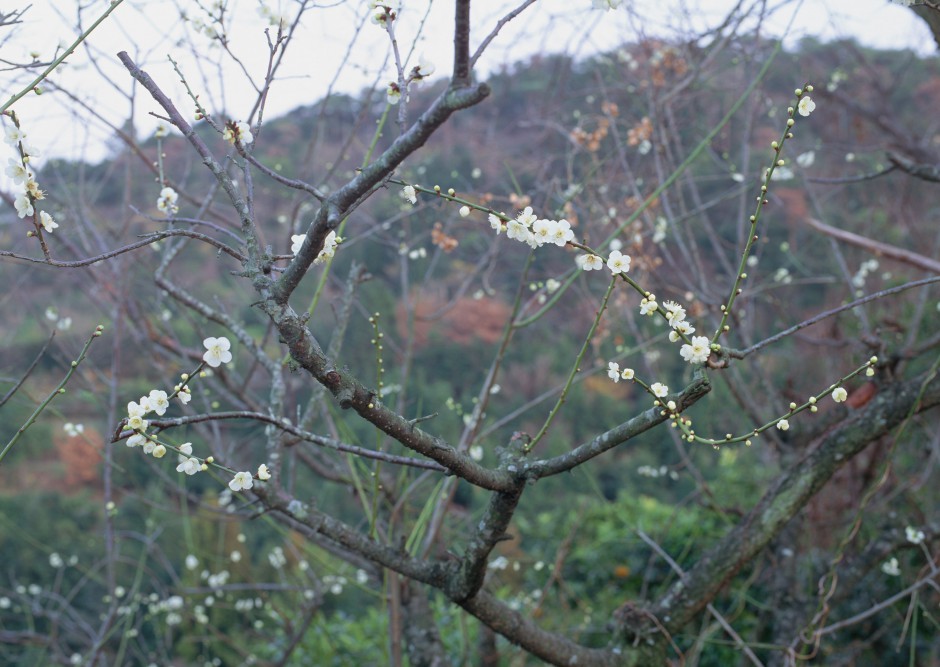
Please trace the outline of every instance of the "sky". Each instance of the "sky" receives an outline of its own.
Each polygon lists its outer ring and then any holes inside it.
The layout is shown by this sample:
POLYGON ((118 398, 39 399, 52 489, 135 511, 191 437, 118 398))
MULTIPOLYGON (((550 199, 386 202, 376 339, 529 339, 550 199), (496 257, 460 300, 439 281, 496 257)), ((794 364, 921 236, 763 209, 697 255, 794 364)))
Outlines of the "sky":
MULTIPOLYGON (((230 53, 199 29, 199 22, 212 25, 208 10, 214 0, 124 0, 49 80, 71 95, 50 91, 25 97, 14 106, 32 143, 46 156, 85 157, 95 162, 107 156, 114 134, 104 121, 123 126, 132 112, 138 136, 149 136, 158 121, 147 114, 158 108, 140 88, 132 98, 131 79, 114 54, 125 49, 185 111, 195 108, 167 59, 171 56, 208 109, 237 119, 248 113, 256 96, 248 78, 261 82, 268 62, 267 21, 260 13, 260 0, 224 0, 224 22, 230 53), (104 120, 91 118, 79 105, 85 105, 104 120)), ((735 3, 724 0, 634 0, 611 12, 592 9, 591 0, 539 0, 501 31, 478 62, 479 76, 539 53, 562 51, 581 58, 641 36, 688 35, 719 23, 735 3)), ((377 82, 383 86, 396 76, 387 33, 368 21, 368 1, 322 0, 305 13, 268 98, 266 116, 274 117, 319 99, 328 91, 354 93, 377 82)), ((909 48, 926 55, 936 51, 927 27, 908 9, 885 0, 778 0, 761 25, 762 33, 784 38, 791 47, 807 34, 829 39, 852 37, 864 44, 882 48, 909 48)), ((0 60, 18 62, 50 59, 61 45, 67 45, 108 8, 108 0, 33 0, 21 24, 0 29, 0 60)), ((452 65, 452 0, 404 0, 396 25, 397 44, 409 68, 422 56, 435 63, 440 76, 452 65)), ((473 0, 471 51, 518 1, 473 0)), ((0 63, 0 87, 9 94, 22 89, 37 72, 9 71, 0 63)), ((292 20, 297 12, 298 0, 266 0, 269 11, 292 20)), ((27 0, 4 0, 4 6, 28 5, 27 0)))

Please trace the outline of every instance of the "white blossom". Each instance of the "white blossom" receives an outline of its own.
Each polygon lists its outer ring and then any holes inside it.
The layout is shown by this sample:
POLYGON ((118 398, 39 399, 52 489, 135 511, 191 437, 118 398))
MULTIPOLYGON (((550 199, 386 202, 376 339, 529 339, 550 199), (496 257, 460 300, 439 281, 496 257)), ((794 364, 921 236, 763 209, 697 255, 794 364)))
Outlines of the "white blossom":
POLYGON ((253 484, 253 480, 250 472, 238 472, 228 484, 229 488, 233 491, 246 490, 252 488, 253 484))
POLYGON ((206 351, 203 357, 204 361, 210 366, 214 368, 226 363, 229 363, 232 359, 232 355, 230 351, 231 343, 227 338, 223 337, 216 338, 210 337, 203 340, 206 351))

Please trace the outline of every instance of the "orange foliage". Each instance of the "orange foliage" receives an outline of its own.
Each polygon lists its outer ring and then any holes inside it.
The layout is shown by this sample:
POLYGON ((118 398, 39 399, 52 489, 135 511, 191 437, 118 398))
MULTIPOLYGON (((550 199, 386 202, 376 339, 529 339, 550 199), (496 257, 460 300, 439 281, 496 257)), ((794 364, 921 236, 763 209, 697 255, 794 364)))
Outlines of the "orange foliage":
POLYGON ((67 492, 78 489, 97 481, 100 455, 93 443, 102 441, 101 435, 87 426, 85 432, 81 435, 72 438, 62 433, 57 433, 54 439, 54 444, 58 457, 64 466, 64 477, 59 488, 67 492))
MULTIPOLYGON (((460 345, 465 345, 477 340, 491 344, 500 340, 507 319, 510 313, 510 307, 499 300, 487 297, 476 299, 469 297, 461 297, 449 308, 443 298, 423 295, 415 298, 414 336, 416 345, 421 346, 426 345, 432 332, 437 331, 445 338, 460 345)), ((406 337, 407 316, 400 303, 397 312, 398 332, 401 337, 406 337)))

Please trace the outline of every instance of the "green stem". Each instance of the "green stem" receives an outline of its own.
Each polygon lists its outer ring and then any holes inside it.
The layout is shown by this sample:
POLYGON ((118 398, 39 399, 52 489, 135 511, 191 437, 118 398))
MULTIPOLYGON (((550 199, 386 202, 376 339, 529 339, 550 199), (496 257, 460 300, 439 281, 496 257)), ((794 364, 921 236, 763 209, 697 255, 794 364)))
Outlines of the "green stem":
POLYGON ((581 364, 603 314, 606 309, 609 299, 617 283, 618 276, 614 275, 609 285, 590 329, 585 339, 557 402, 550 412, 545 422, 538 433, 525 448, 526 453, 530 452, 544 435, 565 401, 576 374, 579 372, 581 364))
MULTIPOLYGON (((759 238, 756 232, 764 206, 769 202, 766 198, 769 191, 772 176, 778 165, 786 140, 792 137, 792 131, 795 126, 796 114, 795 109, 799 102, 798 95, 797 104, 791 107, 787 115, 787 122, 779 140, 772 145, 774 152, 773 159, 762 184, 760 194, 757 198, 757 203, 754 213, 749 217, 750 229, 748 237, 733 284, 726 302, 722 307, 722 318, 712 338, 711 343, 716 344, 722 333, 727 333, 726 324, 731 312, 732 305, 741 291, 740 285, 746 276, 746 264, 754 244, 759 238)), ((800 91, 804 91, 809 87, 807 83, 800 91)))
POLYGON ((75 50, 124 0, 113 0, 103 14, 84 32, 57 58, 40 74, 22 90, 18 93, 14 95, 4 104, 0 108, 0 114, 2 114, 20 99, 35 89, 35 87, 51 74, 55 69, 61 65, 68 56, 72 54, 75 50))
POLYGON ((40 414, 52 401, 58 395, 65 392, 64 388, 75 372, 78 366, 85 360, 87 352, 91 344, 96 338, 100 337, 103 327, 99 325, 86 342, 78 358, 70 363, 70 367, 66 374, 56 387, 36 409, 28 419, 18 430, 0 453, 0 463, 26 430, 33 425, 40 414))

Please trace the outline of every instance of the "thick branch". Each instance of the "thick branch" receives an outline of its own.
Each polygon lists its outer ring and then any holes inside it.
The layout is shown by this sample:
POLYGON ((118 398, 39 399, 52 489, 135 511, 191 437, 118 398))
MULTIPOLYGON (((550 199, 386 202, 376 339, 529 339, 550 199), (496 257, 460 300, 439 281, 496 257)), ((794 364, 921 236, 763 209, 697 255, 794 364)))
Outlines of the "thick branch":
POLYGON ((329 232, 337 228, 342 220, 360 200, 387 177, 409 156, 422 146, 439 127, 444 124, 453 112, 480 103, 489 93, 489 87, 483 83, 477 86, 462 88, 448 88, 410 128, 394 141, 388 149, 347 184, 328 198, 321 207, 307 231, 307 237, 300 250, 272 289, 277 304, 285 303, 319 253, 329 232))
POLYGON ((435 461, 454 474, 481 488, 497 491, 508 491, 515 488, 515 482, 508 472, 485 468, 437 437, 425 432, 381 402, 376 392, 367 388, 345 369, 338 369, 333 361, 327 357, 300 318, 289 306, 282 306, 269 299, 259 305, 274 322, 293 359, 306 370, 331 393, 343 409, 353 409, 367 421, 403 445, 435 461))
POLYGON ((935 375, 889 385, 872 401, 854 416, 827 434, 813 451, 782 474, 765 495, 740 523, 698 561, 651 609, 670 631, 680 628, 704 608, 745 564, 750 562, 841 466, 875 440, 887 434, 913 411, 920 412, 940 404, 940 378, 935 375))
MULTIPOLYGON (((569 471, 591 459, 668 420, 668 416, 662 415, 663 409, 654 407, 583 444, 568 453, 549 459, 534 461, 525 465, 523 475, 531 479, 537 479, 569 471)), ((686 409, 695 403, 710 391, 710 384, 707 377, 703 376, 694 381, 674 399, 680 411, 686 409)))

